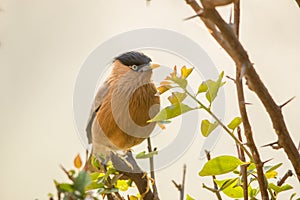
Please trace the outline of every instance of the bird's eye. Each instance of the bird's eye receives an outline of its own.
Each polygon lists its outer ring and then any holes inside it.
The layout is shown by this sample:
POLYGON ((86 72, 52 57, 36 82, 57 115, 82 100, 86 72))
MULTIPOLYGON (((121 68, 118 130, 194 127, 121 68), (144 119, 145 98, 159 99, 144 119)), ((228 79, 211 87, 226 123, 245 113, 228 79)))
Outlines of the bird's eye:
POLYGON ((132 65, 131 68, 132 70, 136 71, 138 68, 138 66, 136 65, 132 65))

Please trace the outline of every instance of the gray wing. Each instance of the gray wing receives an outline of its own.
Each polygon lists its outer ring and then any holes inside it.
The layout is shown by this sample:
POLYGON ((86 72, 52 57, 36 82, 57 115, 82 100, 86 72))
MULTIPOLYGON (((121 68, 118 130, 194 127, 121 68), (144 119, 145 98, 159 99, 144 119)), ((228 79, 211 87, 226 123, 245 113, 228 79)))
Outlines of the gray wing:
POLYGON ((92 141, 92 125, 96 116, 97 113, 107 94, 109 90, 109 87, 106 81, 98 90, 97 94, 96 95, 93 103, 92 106, 88 120, 87 127, 86 126, 86 131, 88 139, 88 140, 89 145, 92 141))

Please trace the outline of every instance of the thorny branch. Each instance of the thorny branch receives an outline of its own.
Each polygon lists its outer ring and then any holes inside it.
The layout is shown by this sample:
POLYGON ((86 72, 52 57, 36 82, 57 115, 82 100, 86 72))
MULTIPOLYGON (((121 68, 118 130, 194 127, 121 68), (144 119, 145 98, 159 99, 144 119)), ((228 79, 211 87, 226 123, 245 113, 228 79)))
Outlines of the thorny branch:
MULTIPOLYGON (((249 147, 253 156, 253 160, 257 170, 257 178, 261 192, 261 195, 263 200, 269 200, 267 186, 263 170, 263 164, 260 158, 260 155, 258 150, 255 144, 253 137, 252 129, 248 118, 245 102, 243 85, 242 80, 243 82, 242 75, 242 68, 237 65, 236 68, 236 87, 238 99, 239 108, 243 124, 244 130, 244 134, 246 138, 248 147, 249 147)), ((239 25, 240 7, 239 0, 236 0, 234 4, 234 31, 237 39, 238 41, 239 35, 238 36, 239 31, 239 25)), ((244 181, 243 185, 244 191, 244 199, 247 199, 248 195, 248 191, 247 186, 244 181)), ((242 166, 243 176, 244 180, 247 184, 247 175, 245 175, 247 168, 247 166, 242 166)), ((244 153, 245 152, 241 151, 241 158, 245 161, 244 153)), ((241 137, 239 133, 239 135, 241 141, 241 137)))
POLYGON ((300 181, 300 155, 294 143, 291 138, 286 126, 282 113, 280 106, 278 106, 272 97, 257 73, 254 68, 252 63, 249 58, 247 53, 237 38, 235 34, 230 25, 225 22, 215 8, 211 6, 210 1, 206 0, 201 0, 203 8, 194 0, 186 0, 186 3, 191 6, 196 13, 202 20, 209 30, 211 34, 216 40, 232 58, 236 64, 242 75, 246 78, 249 89, 255 92, 263 104, 269 115, 278 138, 279 145, 283 148, 288 157, 292 164, 297 175, 298 180, 300 181))

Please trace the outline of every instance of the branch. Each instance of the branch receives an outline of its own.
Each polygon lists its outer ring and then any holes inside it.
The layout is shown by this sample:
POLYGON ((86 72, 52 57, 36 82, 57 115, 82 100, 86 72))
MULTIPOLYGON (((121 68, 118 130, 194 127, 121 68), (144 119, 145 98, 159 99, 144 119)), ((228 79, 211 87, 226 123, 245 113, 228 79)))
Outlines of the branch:
POLYGON ((239 105, 239 108, 242 120, 244 129, 244 134, 246 138, 247 142, 247 146, 249 147, 253 157, 253 160, 257 170, 257 178, 259 185, 260 190, 261 192, 261 196, 263 200, 267 200, 269 199, 268 194, 268 189, 267 191, 268 186, 266 180, 265 182, 265 178, 263 170, 263 164, 260 158, 259 152, 255 144, 253 137, 253 135, 246 108, 244 95, 242 80, 241 75, 241 67, 237 66, 236 69, 236 86, 239 105))
POLYGON ((200 0, 204 8, 200 7, 198 3, 194 0, 185 0, 193 9, 197 13, 202 10, 202 14, 199 16, 209 30, 211 34, 216 40, 232 58, 236 64, 240 71, 243 71, 245 77, 248 82, 248 87, 255 92, 263 104, 269 115, 278 138, 279 143, 283 148, 288 157, 292 164, 297 175, 298 180, 300 181, 300 156, 295 145, 292 140, 286 126, 280 107, 275 102, 253 67, 253 65, 249 58, 247 53, 239 41, 236 37, 232 29, 222 18, 215 8, 207 7, 207 0, 200 0))
POLYGON ((287 179, 289 177, 293 175, 292 171, 290 170, 288 170, 285 174, 277 183, 278 186, 282 186, 287 179))
MULTIPOLYGON (((244 200, 248 200, 248 184, 247 173, 247 169, 248 165, 241 165, 240 168, 241 168, 242 180, 243 181, 242 183, 244 196, 244 200)), ((245 154, 244 153, 243 149, 238 146, 240 145, 236 145, 237 147, 239 157, 241 161, 246 162, 245 154)), ((242 142, 242 138, 241 131, 240 127, 238 125, 237 131, 239 140, 242 142)))
POLYGON ((295 0, 299 7, 300 7, 300 0, 295 0))
POLYGON ((143 199, 144 200, 154 200, 154 195, 150 188, 149 182, 147 174, 140 169, 137 164, 130 151, 128 151, 127 154, 126 161, 122 159, 117 155, 113 153, 111 155, 111 160, 113 164, 113 165, 119 172, 119 173, 123 174, 132 180, 136 185, 140 194, 142 195, 143 199), (130 165, 132 166, 128 166, 128 163, 132 164, 130 165), (118 170, 121 169, 123 170, 118 170))

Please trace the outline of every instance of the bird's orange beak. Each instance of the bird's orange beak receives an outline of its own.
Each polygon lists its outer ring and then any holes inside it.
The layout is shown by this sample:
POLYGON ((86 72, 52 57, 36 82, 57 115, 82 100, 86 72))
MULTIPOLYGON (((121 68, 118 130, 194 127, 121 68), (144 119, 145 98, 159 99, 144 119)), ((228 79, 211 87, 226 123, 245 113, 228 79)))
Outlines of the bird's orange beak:
POLYGON ((160 67, 160 65, 158 64, 152 64, 151 63, 150 68, 153 69, 160 67))

